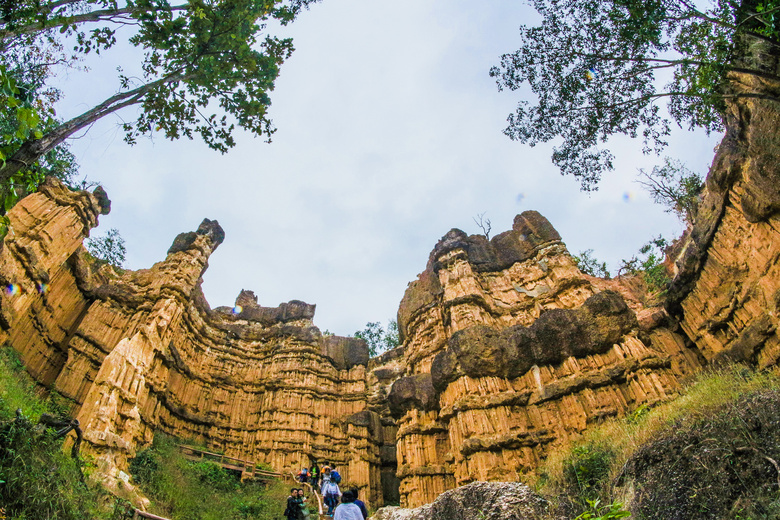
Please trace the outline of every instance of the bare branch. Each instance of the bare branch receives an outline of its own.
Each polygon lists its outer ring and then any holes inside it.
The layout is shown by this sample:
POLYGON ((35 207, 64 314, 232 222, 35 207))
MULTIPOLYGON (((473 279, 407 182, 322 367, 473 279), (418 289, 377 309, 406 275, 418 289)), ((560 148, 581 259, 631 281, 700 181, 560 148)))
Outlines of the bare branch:
POLYGON ((486 239, 490 240, 490 232, 492 228, 490 219, 485 219, 484 216, 486 212, 479 214, 473 218, 474 221, 481 230, 486 239))

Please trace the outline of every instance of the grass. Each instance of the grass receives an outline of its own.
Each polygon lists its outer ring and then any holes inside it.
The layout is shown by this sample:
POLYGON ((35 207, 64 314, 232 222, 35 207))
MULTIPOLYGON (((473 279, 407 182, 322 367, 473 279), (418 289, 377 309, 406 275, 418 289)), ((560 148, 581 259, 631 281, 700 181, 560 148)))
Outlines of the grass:
MULTIPOLYGON (((88 474, 92 468, 88 462, 72 460, 62 449, 62 439, 55 439, 52 431, 43 431, 36 425, 42 413, 60 415, 68 407, 55 391, 43 396, 24 369, 22 362, 10 347, 2 346, 0 350, 0 506, 8 520, 124 520, 131 517, 133 510, 130 504, 109 494, 100 487, 87 485, 82 477, 82 470, 88 474), (22 418, 16 421, 16 409, 21 410, 22 418)), ((153 502, 151 512, 175 520, 275 520, 282 517, 290 487, 277 481, 268 484, 239 482, 239 476, 210 461, 190 462, 182 457, 177 448, 178 441, 158 432, 152 447, 139 452, 131 465, 134 479, 153 502)))
POLYGON ((161 433, 157 433, 152 446, 142 451, 132 460, 130 469, 134 479, 141 489, 152 501, 150 512, 176 520, 275 520, 281 517, 285 508, 290 486, 275 480, 267 484, 256 482, 240 483, 240 475, 208 460, 195 462, 185 459, 177 448, 179 441, 161 433))
MULTIPOLYGON (((577 443, 562 447, 550 454, 532 483, 541 494, 556 497, 564 511, 573 516, 586 511, 594 500, 600 500, 602 504, 641 502, 637 495, 650 496, 656 490, 649 490, 642 480, 657 478, 659 465, 675 466, 681 460, 695 461, 687 470, 689 479, 698 471, 694 464, 718 465, 723 461, 732 465, 720 469, 720 476, 731 474, 729 483, 709 482, 706 472, 698 475, 702 488, 710 486, 709 492, 721 485, 729 488, 719 494, 735 493, 734 487, 740 487, 742 511, 758 510, 743 516, 730 513, 729 518, 755 519, 776 517, 761 514, 761 510, 772 511, 774 498, 761 497, 772 487, 760 482, 749 481, 766 470, 770 483, 777 482, 778 476, 766 458, 769 448, 776 441, 760 433, 775 431, 777 418, 771 411, 777 407, 767 404, 772 399, 780 399, 780 377, 770 372, 755 372, 740 366, 703 373, 687 387, 680 397, 651 409, 642 407, 626 418, 611 420, 591 430, 577 443), (753 425, 746 413, 757 418, 753 425), (747 452, 751 454, 752 462, 745 459, 747 452)), ((665 479, 671 482, 676 476, 668 474, 652 485, 663 491, 665 479)), ((669 520, 672 516, 654 516, 646 510, 644 518, 663 518, 669 520)), ((690 502, 696 502, 697 491, 692 487, 690 502)), ((689 513, 687 518, 694 518, 696 513, 689 513)), ((778 489, 771 489, 776 496, 778 489)))
POLYGON ((83 482, 80 465, 62 451, 62 440, 54 438, 51 431, 44 431, 34 426, 42 413, 59 414, 62 410, 61 398, 55 394, 44 398, 37 396, 35 384, 24 370, 22 363, 11 348, 3 345, 0 349, 0 507, 4 508, 6 518, 18 520, 59 520, 108 519, 120 518, 123 504, 99 489, 90 488, 83 482), (16 420, 16 410, 21 410, 21 417, 16 420))

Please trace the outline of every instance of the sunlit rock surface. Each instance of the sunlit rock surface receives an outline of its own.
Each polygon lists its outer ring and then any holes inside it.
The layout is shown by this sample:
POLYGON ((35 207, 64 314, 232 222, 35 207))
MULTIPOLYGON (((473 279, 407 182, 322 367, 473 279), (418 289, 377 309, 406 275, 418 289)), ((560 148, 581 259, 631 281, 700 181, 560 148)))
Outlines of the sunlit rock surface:
POLYGON ((397 446, 402 507, 414 507, 433 501, 442 491, 474 481, 518 481, 524 473, 533 472, 550 447, 579 436, 589 425, 609 416, 622 416, 641 405, 667 399, 678 391, 680 378, 699 368, 698 358, 679 335, 651 319, 643 330, 634 312, 645 310, 634 300, 630 308, 620 293, 580 273, 553 226, 537 212, 529 211, 516 217, 513 229, 489 240, 454 230, 445 235, 432 252, 426 270, 409 286, 399 309, 399 325, 404 336, 406 364, 405 375, 393 384, 388 398, 390 410, 398 421, 397 446))
POLYGON ((199 286, 210 255, 225 237, 217 221, 204 220, 198 230, 177 236, 165 260, 144 271, 122 271, 94 262, 80 245, 102 208, 96 195, 71 191, 52 180, 37 193, 26 198, 10 212, 11 230, 0 254, 0 275, 7 290, 0 296, 3 336, 21 355, 30 373, 43 385, 67 397, 86 434, 81 452, 94 456, 107 485, 114 488, 119 470, 127 471, 128 459, 151 441, 156 430, 200 442, 227 455, 269 465, 282 472, 296 471, 314 461, 335 463, 346 481, 359 487, 367 501, 381 505, 381 475, 382 427, 379 415, 368 410, 367 347, 361 339, 325 337, 312 324, 314 306, 296 300, 273 308, 259 306, 252 292, 242 291, 234 308, 210 310, 199 286))

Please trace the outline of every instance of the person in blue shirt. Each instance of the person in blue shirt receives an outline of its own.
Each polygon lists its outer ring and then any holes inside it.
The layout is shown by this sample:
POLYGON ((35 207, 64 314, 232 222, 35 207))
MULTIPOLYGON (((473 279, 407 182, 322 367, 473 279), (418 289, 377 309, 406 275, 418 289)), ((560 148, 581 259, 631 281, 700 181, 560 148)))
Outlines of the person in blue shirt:
POLYGON ((349 490, 355 497, 354 504, 358 506, 360 510, 364 520, 368 519, 368 511, 365 505, 362 501, 358 499, 359 493, 358 488, 353 488, 349 490))

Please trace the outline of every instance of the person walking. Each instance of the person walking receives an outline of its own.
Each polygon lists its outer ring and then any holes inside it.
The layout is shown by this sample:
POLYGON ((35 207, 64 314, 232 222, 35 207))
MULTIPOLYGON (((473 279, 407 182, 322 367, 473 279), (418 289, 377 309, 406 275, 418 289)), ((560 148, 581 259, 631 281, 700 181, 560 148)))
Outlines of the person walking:
POLYGON ((325 505, 328 506, 328 515, 332 517, 334 509, 339 502, 339 497, 341 493, 338 486, 330 477, 330 468, 326 466, 323 470, 323 481, 321 487, 321 492, 325 505))
POLYGON ((333 520, 363 520, 364 518, 360 509, 355 503, 355 495, 350 491, 345 491, 341 498, 341 503, 335 510, 333 520))
POLYGON ((358 506, 361 512, 363 519, 367 520, 368 516, 368 511, 365 505, 359 498, 359 492, 357 488, 353 488, 349 490, 355 497, 354 504, 358 506))
POLYGON ((317 489, 318 483, 320 476, 320 469, 316 460, 312 464, 310 470, 311 486, 312 484, 313 489, 317 489))

